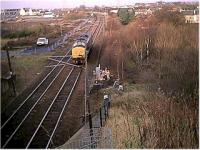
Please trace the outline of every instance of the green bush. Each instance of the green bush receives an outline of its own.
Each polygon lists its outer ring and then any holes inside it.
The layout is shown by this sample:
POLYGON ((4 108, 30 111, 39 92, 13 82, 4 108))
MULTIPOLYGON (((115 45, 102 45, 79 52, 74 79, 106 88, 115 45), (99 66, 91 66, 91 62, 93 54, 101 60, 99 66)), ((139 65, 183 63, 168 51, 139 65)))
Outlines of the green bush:
POLYGON ((120 20, 123 25, 127 25, 133 18, 135 14, 133 9, 124 8, 120 8, 118 11, 118 14, 117 14, 120 19, 120 20))
POLYGON ((3 36, 2 38, 7 38, 11 39, 16 38, 20 38, 29 36, 35 32, 32 31, 27 29, 23 29, 25 30, 22 30, 14 32, 9 33, 3 36))

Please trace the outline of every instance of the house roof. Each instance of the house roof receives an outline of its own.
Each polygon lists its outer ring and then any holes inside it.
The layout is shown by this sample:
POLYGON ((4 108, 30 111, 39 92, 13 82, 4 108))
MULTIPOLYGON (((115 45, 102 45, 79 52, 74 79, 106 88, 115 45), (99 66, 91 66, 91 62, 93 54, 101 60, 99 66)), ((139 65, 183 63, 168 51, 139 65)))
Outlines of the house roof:
POLYGON ((21 8, 26 12, 28 12, 30 8, 21 8))
POLYGON ((186 10, 180 12, 184 15, 199 15, 199 10, 197 9, 193 10, 186 10))
POLYGON ((180 12, 184 15, 193 15, 194 13, 194 11, 192 10, 188 10, 180 12))
POLYGON ((194 14, 197 15, 199 15, 199 9, 196 9, 194 14))

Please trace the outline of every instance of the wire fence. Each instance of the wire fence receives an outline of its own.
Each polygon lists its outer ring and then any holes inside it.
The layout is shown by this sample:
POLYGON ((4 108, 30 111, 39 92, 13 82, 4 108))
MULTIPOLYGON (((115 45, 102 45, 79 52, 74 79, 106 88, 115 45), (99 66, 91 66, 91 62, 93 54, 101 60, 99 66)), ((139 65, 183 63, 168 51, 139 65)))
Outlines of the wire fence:
POLYGON ((68 142, 64 145, 58 148, 73 149, 80 149, 99 148, 104 148, 111 149, 112 147, 112 134, 111 129, 103 127, 104 128, 99 128, 87 129, 83 130, 83 132, 78 136, 78 140, 77 138, 68 142), (90 134, 92 129, 93 135, 91 136, 90 134))
POLYGON ((40 46, 36 47, 33 47, 24 49, 22 52, 22 53, 26 54, 26 53, 30 55, 33 54, 39 53, 50 52, 57 48, 63 44, 67 42, 67 37, 65 36, 63 37, 62 37, 57 41, 47 46, 38 47, 40 46))
POLYGON ((88 121, 85 126, 78 132, 66 143, 58 148, 66 149, 86 149, 84 148, 90 149, 88 148, 97 149, 95 148, 101 149, 103 148, 110 149, 113 147, 112 142, 113 144, 112 136, 112 132, 110 128, 106 128, 105 125, 106 121, 109 116, 110 100, 112 99, 108 96, 107 98, 103 100, 103 104, 102 105, 92 118, 92 127, 90 130, 89 125, 88 121))
MULTIPOLYGON (((14 56, 28 55, 37 54, 41 53, 50 52, 54 50, 60 46, 62 46, 62 45, 67 43, 68 37, 67 33, 65 36, 63 36, 57 40, 57 41, 53 43, 48 45, 49 46, 41 46, 26 48, 21 50, 15 51, 9 51, 9 53, 11 57, 14 56)), ((1 51, 1 57, 3 58, 7 56, 5 51, 1 51)))

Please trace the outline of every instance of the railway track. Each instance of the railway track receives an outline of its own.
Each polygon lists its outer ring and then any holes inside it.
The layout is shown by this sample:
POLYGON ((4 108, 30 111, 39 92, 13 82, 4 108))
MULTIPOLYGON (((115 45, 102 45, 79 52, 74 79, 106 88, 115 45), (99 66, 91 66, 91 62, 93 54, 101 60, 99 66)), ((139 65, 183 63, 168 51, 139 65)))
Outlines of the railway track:
MULTIPOLYGON (((66 62, 70 61, 70 57, 66 57, 70 51, 69 51, 63 58, 59 58, 58 62, 41 82, 13 112, 11 110, 3 112, 2 116, 1 131, 2 136, 1 141, 1 147, 4 148, 39 148, 47 148, 53 144, 52 139, 56 130, 58 127, 63 113, 67 104, 80 76, 82 68, 77 68, 73 66, 67 65, 60 65, 65 58, 66 62)), ((93 34, 95 34, 97 30, 99 25, 95 29, 93 34)))
POLYGON ((73 67, 71 74, 65 81, 62 86, 63 86, 54 99, 51 104, 43 118, 37 128, 26 147, 27 148, 36 148, 39 146, 37 145, 47 148, 52 140, 54 134, 60 121, 62 115, 68 102, 73 91, 75 87, 80 76, 81 70, 82 69, 73 67), (47 136, 46 131, 48 131, 48 135, 47 136), (44 130, 44 126, 45 128, 47 130, 44 130), (56 119, 53 118, 58 118, 56 119), (42 141, 40 140, 43 139, 42 141))
MULTIPOLYGON (((10 143, 10 142, 15 135, 19 130, 21 128, 23 128, 22 125, 26 124, 27 121, 30 120, 30 122, 35 121, 37 117, 39 118, 43 115, 46 110, 45 107, 48 106, 51 100, 53 95, 55 95, 60 88, 60 84, 62 84, 64 80, 64 78, 69 71, 70 70, 65 68, 65 66, 60 66, 55 68, 55 73, 51 73, 51 75, 48 80, 44 80, 47 82, 41 86, 40 87, 35 94, 31 95, 23 105, 20 105, 13 115, 4 123, 1 129, 2 137, 2 142, 0 143, 4 144, 3 147, 10 143), (47 81, 51 80, 51 76, 53 79, 50 83, 47 81), (38 116, 34 116, 35 113, 38 116), (57 75, 56 71, 58 71, 57 75), (55 75, 55 77, 52 76, 55 75), (54 90, 49 90, 52 89, 54 90)), ((21 132, 29 134, 30 133, 28 130, 27 132, 21 132)), ((34 124, 33 125, 38 123, 36 121, 34 124)), ((14 144, 10 145, 13 146, 14 144)))
MULTIPOLYGON (((69 47, 68 50, 65 56, 57 57, 56 59, 55 57, 53 58, 58 60, 57 62, 53 61, 49 61, 48 64, 48 66, 52 66, 50 67, 51 69, 48 68, 46 71, 48 73, 44 73, 43 78, 41 81, 42 82, 35 85, 33 86, 36 88, 31 88, 32 93, 28 94, 27 93, 22 96, 23 97, 27 97, 27 98, 32 94, 34 94, 39 86, 45 82, 47 82, 44 80, 47 80, 47 76, 52 73, 52 69, 53 70, 57 67, 64 64, 61 62, 68 62, 69 58, 70 60, 70 56, 69 54, 71 50, 69 47), (53 66, 54 68, 51 67, 53 66)), ((12 101, 9 105, 3 108, 2 107, 1 114, 3 117, 2 116, 1 129, 3 125, 5 119, 8 119, 8 116, 11 116, 12 111, 18 109, 17 107, 16 109, 16 106, 20 106, 22 104, 19 104, 21 100, 18 100, 16 97, 16 99, 12 101), (11 104, 14 103, 14 105, 11 104)), ((82 28, 83 25, 85 25, 85 23, 75 28, 74 30, 77 30, 78 28, 82 28)), ((87 22, 91 19, 89 19, 85 22, 87 22)), ((27 99, 23 100, 26 101, 26 100, 27 99)), ((21 103, 23 103, 22 101, 21 103)))
MULTIPOLYGON (((34 98, 42 95, 41 91, 46 91, 44 90, 48 88, 47 87, 54 78, 55 78, 61 67, 59 65, 65 57, 63 57, 57 64, 56 66, 51 69, 51 70, 45 77, 37 86, 27 97, 12 113, 12 110, 9 110, 9 109, 1 114, 2 118, 1 119, 1 128, 2 130, 5 126, 13 117, 24 105, 25 104, 30 101, 34 103, 34 101, 31 101, 31 98, 35 97, 34 98), (33 94, 37 93, 36 94, 36 95, 33 94)), ((67 55, 69 52, 66 54, 67 55)), ((12 109, 11 107, 10 109, 12 109)))
MULTIPOLYGON (((60 114, 60 110, 61 111, 64 104, 64 102, 66 107, 67 102, 65 98, 66 96, 69 101, 70 96, 73 91, 78 79, 80 75, 81 69, 69 66, 63 66, 61 70, 59 75, 51 85, 50 87, 54 89, 52 92, 52 90, 48 91, 46 89, 46 93, 39 99, 37 99, 37 101, 26 114, 26 116, 22 118, 20 115, 24 110, 21 110, 19 115, 16 115, 14 120, 3 129, 2 132, 3 138, 2 143, 4 143, 3 147, 8 148, 6 147, 13 148, 22 148, 27 147, 28 143, 30 143, 29 139, 33 139, 33 138, 37 132, 42 133, 43 128, 40 129, 39 127, 45 127, 45 131, 51 132, 50 128, 51 129, 55 129, 54 128, 56 117, 57 119, 60 114), (22 137, 21 133, 24 133, 26 138, 21 142, 20 143, 22 137), (17 122, 17 120, 22 120, 15 126, 11 123, 16 122, 17 122), (4 137, 4 136, 9 134, 9 138, 4 137), (65 74, 69 74, 67 76, 67 78, 65 74), (15 129, 11 130, 11 127, 13 128, 15 129), (10 133, 7 133, 9 129, 10 133)), ((49 136, 45 134, 41 139, 41 135, 43 135, 44 134, 40 134, 39 133, 40 137, 35 139, 40 139, 38 143, 32 145, 38 147, 42 147, 45 143, 49 136)))

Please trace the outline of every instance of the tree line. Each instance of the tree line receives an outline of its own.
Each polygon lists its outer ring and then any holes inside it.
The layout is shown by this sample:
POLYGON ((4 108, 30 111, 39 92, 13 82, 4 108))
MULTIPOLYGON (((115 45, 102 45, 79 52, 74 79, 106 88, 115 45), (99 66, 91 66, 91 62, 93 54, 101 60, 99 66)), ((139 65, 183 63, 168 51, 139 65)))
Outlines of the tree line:
MULTIPOLYGON (((112 37, 110 38, 110 42, 115 41, 119 41, 123 51, 122 50, 125 64, 130 64, 130 62, 133 62, 141 73, 146 71, 151 70, 150 72, 145 74, 144 81, 151 81, 158 84, 160 88, 167 94, 175 96, 181 99, 198 99, 198 31, 198 24, 186 24, 182 15, 178 12, 169 12, 164 9, 158 11, 152 16, 145 19, 141 19, 137 18, 127 25, 125 26, 121 26, 116 23, 116 26, 112 23, 111 27, 115 27, 109 32, 112 32, 112 37)), ((124 9, 122 14, 127 13, 127 9, 125 12, 124 9)), ((128 20, 126 16, 124 20, 128 20)), ((124 68, 129 71, 129 68, 124 68)))

